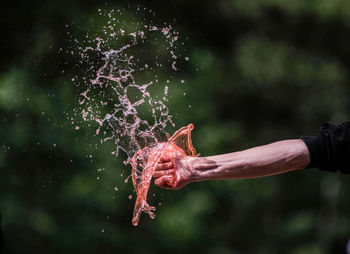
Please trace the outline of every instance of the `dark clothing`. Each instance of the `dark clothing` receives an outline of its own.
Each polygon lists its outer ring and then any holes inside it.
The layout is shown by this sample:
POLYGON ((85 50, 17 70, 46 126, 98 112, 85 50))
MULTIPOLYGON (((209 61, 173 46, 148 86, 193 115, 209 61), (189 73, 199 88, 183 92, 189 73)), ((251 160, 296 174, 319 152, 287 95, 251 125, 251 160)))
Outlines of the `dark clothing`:
POLYGON ((333 172, 338 171, 350 174, 350 122, 344 122, 344 123, 337 125, 330 123, 326 123, 321 126, 320 132, 313 136, 306 136, 300 137, 305 143, 308 148, 310 155, 310 159, 311 161, 307 168, 318 168, 321 170, 331 171, 333 172))
POLYGON ((2 222, 1 221, 1 213, 0 215, 0 253, 2 253, 2 233, 1 226, 2 222))

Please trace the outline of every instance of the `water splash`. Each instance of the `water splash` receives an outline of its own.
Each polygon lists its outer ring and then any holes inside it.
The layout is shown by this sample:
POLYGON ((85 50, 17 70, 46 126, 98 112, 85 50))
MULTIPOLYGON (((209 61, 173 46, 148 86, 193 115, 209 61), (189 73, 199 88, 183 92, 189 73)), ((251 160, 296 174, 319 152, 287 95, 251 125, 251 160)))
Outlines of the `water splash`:
MULTIPOLYGON (((74 40, 78 46, 77 52, 71 53, 80 55, 80 64, 84 74, 82 79, 78 75, 71 80, 81 88, 79 104, 82 117, 85 121, 93 121, 97 123, 96 135, 102 134, 101 143, 110 140, 115 140, 116 149, 112 153, 117 157, 121 149, 126 154, 129 160, 136 151, 146 147, 151 147, 167 139, 164 129, 168 124, 174 125, 167 105, 167 101, 169 80, 162 80, 162 76, 168 75, 172 76, 177 69, 177 62, 179 58, 175 53, 176 47, 175 43, 179 37, 179 33, 173 29, 171 25, 157 26, 151 23, 139 22, 126 23, 121 10, 112 10, 105 13, 99 9, 100 16, 107 16, 107 24, 103 27, 101 36, 92 37, 87 34, 87 39, 81 42, 76 39, 74 40), (161 89, 153 90, 155 94, 151 93, 151 86, 157 86, 161 89), (134 25, 136 30, 132 30, 134 25), (163 90, 163 94, 158 93, 163 90)), ((80 126, 76 126, 77 131, 80 126)))
MULTIPOLYGON (((176 54, 179 34, 171 25, 165 24, 159 26, 144 20, 131 20, 129 12, 125 10, 113 10, 106 12, 99 9, 99 17, 106 22, 98 35, 88 31, 83 40, 73 39, 77 49, 71 51, 71 54, 79 57, 79 74, 72 77, 72 81, 80 90, 79 107, 75 110, 80 113, 84 121, 91 121, 97 124, 95 134, 101 136, 101 143, 111 140, 115 142, 115 150, 111 153, 117 157, 121 150, 128 156, 123 164, 131 164, 133 168, 133 182, 138 196, 135 206, 133 224, 137 225, 141 211, 147 212, 154 218, 154 207, 149 206, 146 201, 148 189, 157 160, 162 153, 168 152, 175 147, 174 136, 168 140, 169 136, 164 129, 169 124, 174 125, 167 105, 169 88, 171 84, 171 78, 179 68, 177 62, 182 60, 188 61, 187 57, 176 54), (138 167, 135 163, 142 157, 145 164, 138 167), (145 161, 145 157, 153 159, 145 161)), ((76 125, 74 129, 79 130, 80 126, 76 125)), ((190 130, 193 125, 185 130, 190 130)))
MULTIPOLYGON (((191 140, 191 132, 194 128, 193 124, 188 124, 190 125, 181 128, 173 134, 173 136, 169 138, 167 142, 161 143, 154 147, 146 147, 135 153, 131 161, 132 167, 132 176, 133 182, 137 195, 133 214, 132 225, 137 226, 142 212, 147 212, 152 219, 155 217, 154 211, 157 209, 147 203, 147 196, 150 183, 151 183, 152 177, 159 160, 163 156, 168 156, 176 167, 175 159, 188 156, 196 156, 196 151, 191 140)), ((176 169, 175 167, 173 178, 169 185, 176 185, 176 169)))

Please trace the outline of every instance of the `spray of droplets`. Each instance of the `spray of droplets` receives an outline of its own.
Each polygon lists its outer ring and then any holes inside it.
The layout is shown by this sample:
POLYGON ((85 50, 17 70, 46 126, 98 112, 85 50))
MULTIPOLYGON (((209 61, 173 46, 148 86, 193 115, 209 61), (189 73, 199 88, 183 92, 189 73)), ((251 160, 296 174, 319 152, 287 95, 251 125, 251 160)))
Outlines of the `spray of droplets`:
MULTIPOLYGON (((75 45, 70 54, 77 58, 79 63, 76 67, 76 73, 71 80, 79 91, 79 106, 75 109, 81 116, 83 121, 90 122, 92 126, 96 126, 95 134, 101 136, 101 143, 111 140, 115 143, 115 150, 110 152, 116 156, 122 151, 128 156, 124 163, 127 164, 136 152, 146 147, 154 147, 159 143, 167 140, 168 136, 164 129, 169 124, 174 125, 167 105, 168 99, 169 86, 177 84, 172 79, 175 73, 179 69, 178 62, 187 61, 188 57, 176 53, 179 42, 179 33, 169 24, 156 25, 144 18, 140 19, 138 15, 131 15, 128 10, 116 10, 104 11, 98 9, 98 18, 91 21, 90 27, 83 39, 71 38, 75 45)), ((74 124, 75 130, 79 130, 80 126, 75 119, 74 124)), ((181 79, 180 84, 185 83, 181 79)), ((153 11, 148 12, 154 15, 153 11)))

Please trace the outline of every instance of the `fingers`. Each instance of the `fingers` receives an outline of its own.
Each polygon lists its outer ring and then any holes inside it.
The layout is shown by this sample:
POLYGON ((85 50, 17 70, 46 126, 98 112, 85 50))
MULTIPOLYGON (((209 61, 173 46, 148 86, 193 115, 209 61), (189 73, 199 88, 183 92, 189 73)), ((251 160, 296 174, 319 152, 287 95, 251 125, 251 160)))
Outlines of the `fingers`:
POLYGON ((162 188, 169 189, 173 189, 172 184, 171 184, 173 180, 173 177, 171 176, 166 175, 164 176, 163 176, 155 180, 155 185, 162 188))
POLYGON ((174 169, 169 169, 171 170, 162 170, 156 171, 154 172, 153 177, 157 179, 158 178, 164 176, 172 176, 174 173, 175 172, 174 169))
POLYGON ((161 170, 165 170, 174 169, 174 166, 172 162, 166 162, 164 163, 158 163, 155 170, 157 171, 161 170))
POLYGON ((162 156, 159 160, 160 163, 169 162, 170 162, 170 158, 167 156, 162 156))

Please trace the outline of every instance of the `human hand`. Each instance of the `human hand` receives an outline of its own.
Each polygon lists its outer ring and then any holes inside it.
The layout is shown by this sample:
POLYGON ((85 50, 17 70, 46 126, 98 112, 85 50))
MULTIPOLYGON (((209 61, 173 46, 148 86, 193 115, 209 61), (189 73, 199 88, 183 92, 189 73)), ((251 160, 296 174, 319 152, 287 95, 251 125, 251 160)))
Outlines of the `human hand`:
POLYGON ((197 158, 189 156, 174 158, 170 158, 167 156, 163 156, 159 161, 158 165, 157 165, 153 176, 155 179, 155 185, 159 187, 172 190, 176 190, 181 188, 190 183, 196 180, 197 177, 196 172, 193 168, 193 161, 197 158))

